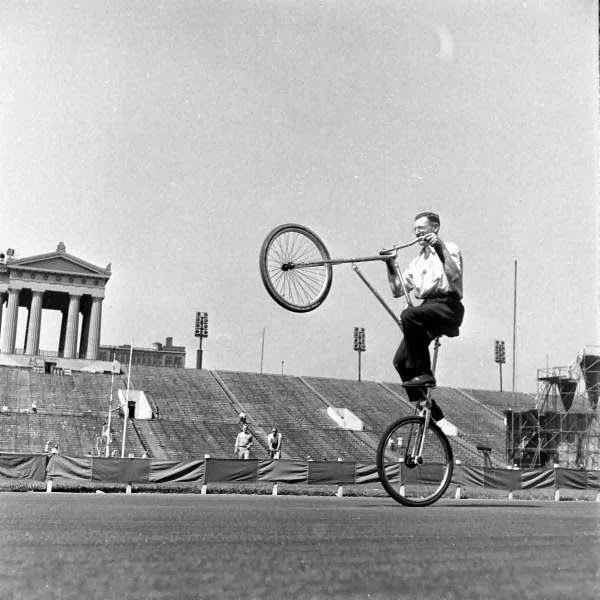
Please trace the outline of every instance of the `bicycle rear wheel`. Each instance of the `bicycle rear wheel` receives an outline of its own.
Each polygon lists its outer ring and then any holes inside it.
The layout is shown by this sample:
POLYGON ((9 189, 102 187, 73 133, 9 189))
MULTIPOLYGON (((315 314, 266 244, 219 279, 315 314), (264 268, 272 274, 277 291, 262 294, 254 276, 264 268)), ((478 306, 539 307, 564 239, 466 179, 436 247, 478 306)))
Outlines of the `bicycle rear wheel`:
POLYGON ((331 258, 321 239, 309 229, 301 225, 287 224, 278 227, 271 231, 263 243, 260 252, 259 263, 262 280, 270 296, 281 306, 293 312, 308 312, 320 306, 330 291, 332 280, 332 266, 328 264, 318 264, 314 266, 303 267, 300 263, 318 263, 331 258))
POLYGON ((428 506, 442 497, 450 483, 453 471, 453 453, 447 437, 431 419, 425 435, 421 460, 415 458, 418 453, 417 445, 423 433, 425 418, 416 416, 402 417, 390 425, 380 439, 377 454, 377 467, 380 480, 387 493, 396 501, 406 506, 417 507, 428 506))

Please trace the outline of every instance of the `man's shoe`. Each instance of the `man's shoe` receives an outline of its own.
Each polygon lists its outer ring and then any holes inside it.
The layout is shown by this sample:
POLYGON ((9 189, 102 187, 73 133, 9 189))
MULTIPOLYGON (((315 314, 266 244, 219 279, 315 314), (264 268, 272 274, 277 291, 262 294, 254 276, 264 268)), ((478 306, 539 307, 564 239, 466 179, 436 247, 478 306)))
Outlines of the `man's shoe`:
POLYGON ((436 387, 436 381, 434 376, 430 374, 425 374, 414 377, 402 384, 405 387, 436 387))

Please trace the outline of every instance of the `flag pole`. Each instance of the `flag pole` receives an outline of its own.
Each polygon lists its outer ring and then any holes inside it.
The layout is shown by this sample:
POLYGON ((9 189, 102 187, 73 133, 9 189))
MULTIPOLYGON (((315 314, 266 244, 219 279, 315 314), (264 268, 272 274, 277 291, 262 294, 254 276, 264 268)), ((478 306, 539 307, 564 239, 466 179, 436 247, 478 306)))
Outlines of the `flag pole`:
POLYGON ((512 392, 515 393, 516 389, 516 324, 517 318, 516 314, 517 308, 517 260, 515 257, 514 262, 514 285, 513 308, 513 327, 512 360, 512 392))
POLYGON ((112 404, 114 380, 115 364, 116 362, 113 356, 113 361, 111 379, 111 384, 109 400, 109 406, 108 413, 106 443, 105 457, 109 457, 110 450, 111 428, 112 404))
POLYGON ((265 329, 263 326, 262 335, 261 353, 260 370, 261 375, 263 372, 263 365, 264 353, 265 333, 265 329))
POLYGON ((124 458, 125 448, 126 433, 128 414, 128 409, 130 382, 131 369, 133 346, 133 338, 132 340, 130 350, 129 363, 127 383, 126 396, 126 400, 124 410, 124 420, 122 441, 122 445, 121 458, 124 458))

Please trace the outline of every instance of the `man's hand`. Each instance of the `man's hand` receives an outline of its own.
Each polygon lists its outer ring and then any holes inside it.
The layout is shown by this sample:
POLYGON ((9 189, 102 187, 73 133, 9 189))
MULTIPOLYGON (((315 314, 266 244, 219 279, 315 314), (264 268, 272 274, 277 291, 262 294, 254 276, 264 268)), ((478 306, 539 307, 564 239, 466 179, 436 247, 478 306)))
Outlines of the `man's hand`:
POLYGON ((430 246, 436 248, 442 243, 436 232, 431 232, 425 234, 419 238, 419 244, 423 246, 430 246))

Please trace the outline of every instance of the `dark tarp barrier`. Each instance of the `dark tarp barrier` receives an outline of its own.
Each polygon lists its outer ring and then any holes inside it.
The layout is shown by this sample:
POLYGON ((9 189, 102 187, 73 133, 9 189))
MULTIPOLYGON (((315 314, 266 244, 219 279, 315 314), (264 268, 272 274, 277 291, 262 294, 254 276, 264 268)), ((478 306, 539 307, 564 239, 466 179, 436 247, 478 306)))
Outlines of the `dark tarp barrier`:
POLYGON ((453 474, 452 482, 464 486, 470 485, 479 487, 483 487, 485 479, 484 476, 484 467, 473 467, 461 464, 460 466, 455 466, 453 474))
POLYGON ((256 482, 258 478, 258 460, 252 460, 214 459, 213 458, 206 459, 205 470, 205 483, 247 482, 256 482))
POLYGON ((375 464, 368 464, 356 463, 355 480, 355 484, 361 484, 374 483, 379 482, 379 477, 377 467, 375 464))
POLYGON ((587 471, 587 480, 586 484, 588 489, 593 489, 600 490, 600 471, 587 471))
POLYGON ((92 480, 104 482, 130 482, 147 483, 149 479, 150 463, 150 459, 120 458, 106 458, 94 457, 92 460, 92 480))
MULTIPOLYGON (((376 464, 371 464, 357 463, 356 465, 355 484, 362 484, 375 483, 380 481, 376 464)), ((394 482, 399 480, 401 469, 401 463, 390 463, 385 465, 385 470, 390 481, 394 482)))
POLYGON ((72 457, 64 455, 55 455, 50 458, 48 468, 47 477, 54 479, 61 479, 71 481, 90 481, 92 478, 92 459, 88 458, 72 457))
POLYGON ((509 491, 517 490, 521 489, 522 485, 521 472, 516 470, 501 469, 497 468, 484 467, 484 488, 501 489, 509 491))
POLYGON ((0 453, 0 477, 11 479, 30 479, 40 481, 44 481, 46 476, 47 456, 43 455, 0 453))
POLYGON ((198 483, 203 482, 205 471, 205 461, 201 459, 181 462, 172 460, 162 459, 151 459, 150 464, 149 481, 154 483, 175 482, 181 482, 198 483))
POLYGON ((555 470, 555 478, 556 476, 555 484, 557 488, 584 489, 587 487, 587 473, 584 471, 577 471, 561 468, 555 470))
POLYGON ((308 484, 335 484, 339 485, 346 484, 355 484, 355 479, 356 463, 352 462, 309 461, 308 464, 308 484))
POLYGON ((307 462, 303 461, 283 460, 273 460, 269 461, 263 461, 259 462, 258 471, 258 481, 268 481, 278 483, 306 483, 308 474, 308 469, 307 462))
POLYGON ((518 471, 521 475, 521 489, 538 489, 552 487, 555 485, 555 476, 554 469, 546 470, 548 469, 535 469, 531 470, 518 471))
POLYGON ((436 484, 440 482, 442 478, 444 469, 444 465, 440 464, 430 463, 410 468, 403 463, 401 465, 400 483, 415 484, 415 483, 430 484, 436 484))

